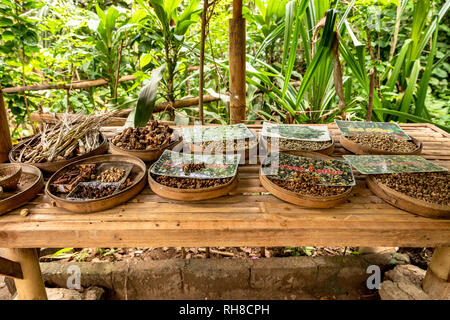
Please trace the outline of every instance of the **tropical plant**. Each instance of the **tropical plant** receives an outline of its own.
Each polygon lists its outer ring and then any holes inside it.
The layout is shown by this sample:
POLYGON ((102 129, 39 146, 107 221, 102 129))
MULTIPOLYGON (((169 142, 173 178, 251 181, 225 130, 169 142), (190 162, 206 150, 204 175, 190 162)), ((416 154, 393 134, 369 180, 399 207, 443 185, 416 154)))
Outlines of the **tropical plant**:
MULTIPOLYGON (((181 69, 188 69, 185 63, 184 68, 180 68, 183 58, 187 53, 182 51, 185 40, 185 36, 188 32, 191 25, 198 22, 198 14, 202 11, 197 9, 200 0, 190 1, 183 11, 179 12, 179 6, 182 0, 171 0, 167 1, 157 0, 149 0, 151 7, 145 4, 143 0, 138 0, 139 5, 148 12, 150 16, 156 15, 157 20, 148 20, 156 23, 148 28, 153 32, 152 37, 156 40, 155 43, 160 47, 162 54, 162 61, 159 62, 166 65, 162 83, 165 89, 161 94, 168 102, 173 103, 177 97, 175 77, 178 73, 184 71, 181 69)), ((144 54, 141 58, 141 67, 145 67, 151 60, 151 56, 144 54)), ((171 111, 171 119, 174 120, 174 115, 171 111)))
MULTIPOLYGON (((339 44, 339 35, 337 31, 341 28, 341 23, 336 27, 337 12, 330 8, 330 1, 320 1, 292 0, 286 6, 284 37, 284 44, 282 60, 282 66, 280 70, 266 64, 262 64, 271 74, 249 71, 249 77, 247 81, 258 88, 283 110, 275 109, 283 119, 286 115, 286 111, 297 122, 322 122, 333 118, 337 113, 341 113, 346 109, 346 104, 343 89, 342 71, 337 48, 339 44), (290 83, 297 57, 300 40, 303 45, 303 61, 307 69, 302 77, 298 72, 301 82, 298 88, 290 83), (335 108, 334 104, 336 93, 339 97, 339 107, 335 108)), ((349 12, 354 0, 349 5, 341 19, 342 22, 349 12)))
MULTIPOLYGON (((444 61, 442 59, 435 63, 434 61, 437 45, 437 40, 439 24, 445 15, 450 5, 448 1, 442 6, 438 12, 433 12, 431 2, 427 0, 415 0, 413 7, 411 30, 409 37, 401 45, 396 56, 389 62, 390 66, 379 76, 381 84, 379 94, 373 95, 373 112, 377 121, 387 121, 394 120, 402 122, 409 120, 415 122, 432 122, 431 116, 425 105, 427 92, 432 71, 444 61), (432 42, 427 56, 422 55, 429 42, 432 42), (420 57, 427 58, 423 62, 420 57), (424 68, 421 67, 424 62, 424 68)), ((343 57, 365 94, 369 94, 370 86, 365 46, 355 35, 349 24, 344 24, 351 37, 353 46, 351 47, 341 40, 340 49, 343 57)), ((401 6, 402 10, 396 19, 401 19, 406 7, 407 1, 403 0, 401 6)), ((437 124, 449 131, 450 127, 437 124)))

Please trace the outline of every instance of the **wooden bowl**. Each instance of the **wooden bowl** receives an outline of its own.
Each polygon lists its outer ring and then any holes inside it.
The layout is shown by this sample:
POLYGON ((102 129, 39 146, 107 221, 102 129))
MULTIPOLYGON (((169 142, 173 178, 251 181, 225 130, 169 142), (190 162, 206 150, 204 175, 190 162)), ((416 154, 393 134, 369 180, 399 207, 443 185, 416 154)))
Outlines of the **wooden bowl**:
POLYGON ((388 203, 396 207, 406 211, 426 217, 433 218, 450 218, 450 206, 436 204, 427 202, 407 195, 399 192, 377 181, 371 174, 366 177, 366 182, 370 190, 376 195, 388 203))
POLYGON ((227 183, 222 185, 209 188, 195 189, 184 189, 174 188, 163 185, 159 183, 152 177, 150 167, 148 174, 148 178, 150 187, 153 192, 161 197, 170 199, 174 200, 189 201, 195 201, 211 199, 217 198, 226 195, 237 186, 238 180, 237 174, 227 183))
POLYGON ((170 142, 165 145, 161 146, 161 147, 148 150, 128 150, 115 146, 111 140, 110 145, 110 152, 113 154, 118 154, 134 156, 144 161, 149 162, 153 162, 159 159, 159 158, 166 149, 171 150, 176 146, 182 142, 183 138, 182 139, 181 135, 177 141, 170 142))
MULTIPOLYGON (((266 176, 262 174, 262 169, 261 167, 259 176, 262 186, 269 192, 278 198, 287 202, 295 204, 303 207, 316 208, 331 208, 345 202, 350 196, 353 186, 343 193, 338 195, 328 196, 327 197, 306 195, 300 194, 283 188, 274 183, 266 176)), ((334 158, 320 153, 302 151, 301 153, 299 150, 299 156, 321 159, 326 159, 330 160, 334 158)))
MULTIPOLYGON (((334 139, 332 137, 332 143, 330 146, 317 150, 294 150, 279 148, 279 152, 282 152, 294 155, 301 155, 305 152, 315 152, 327 155, 331 155, 333 153, 335 145, 334 139)), ((265 148, 269 153, 270 150, 271 152, 272 144, 269 145, 267 140, 266 137, 262 136, 261 135, 261 139, 263 144, 265 148)))
POLYGON ((20 165, 16 164, 0 164, 0 186, 4 190, 15 190, 20 179, 22 172, 20 165))
MULTIPOLYGON (((67 160, 57 161, 38 163, 30 163, 45 172, 53 173, 59 170, 65 166, 72 163, 89 157, 103 154, 108 151, 108 142, 104 135, 100 132, 99 136, 101 140, 100 145, 95 149, 85 154, 78 156, 72 158, 67 160)), ((30 142, 30 140, 35 140, 40 138, 40 134, 35 136, 20 143, 13 147, 9 154, 9 158, 11 163, 21 163, 16 160, 21 151, 25 144, 30 142)))
POLYGON ((266 190, 278 198, 287 202, 298 205, 303 207, 316 208, 329 208, 334 207, 340 204, 345 202, 349 197, 353 188, 352 186, 346 191, 342 194, 325 197, 319 196, 304 195, 283 188, 279 186, 274 183, 267 177, 260 172, 260 179, 261 183, 266 190))
POLYGON ((138 158, 127 155, 101 155, 84 159, 70 164, 64 167, 54 174, 48 181, 45 188, 45 193, 50 199, 52 205, 63 208, 70 211, 78 213, 87 213, 105 210, 116 206, 132 198, 142 191, 146 184, 146 166, 144 162, 138 158), (100 163, 115 162, 130 163, 134 165, 131 174, 134 176, 133 181, 133 185, 109 196, 100 199, 84 200, 69 200, 52 193, 51 187, 52 183, 74 165, 93 163, 102 164, 100 163))
POLYGON ((412 137, 411 138, 413 142, 417 147, 416 149, 410 152, 397 152, 399 151, 392 152, 374 148, 360 144, 350 140, 342 134, 340 137, 340 142, 345 149, 356 154, 363 155, 371 155, 369 154, 376 155, 417 155, 421 153, 423 146, 422 142, 412 137))
POLYGON ((39 169, 34 166, 26 164, 21 164, 20 166, 22 172, 17 189, 13 191, 0 193, 0 215, 1 215, 25 204, 32 199, 41 191, 44 184, 43 174, 39 169))

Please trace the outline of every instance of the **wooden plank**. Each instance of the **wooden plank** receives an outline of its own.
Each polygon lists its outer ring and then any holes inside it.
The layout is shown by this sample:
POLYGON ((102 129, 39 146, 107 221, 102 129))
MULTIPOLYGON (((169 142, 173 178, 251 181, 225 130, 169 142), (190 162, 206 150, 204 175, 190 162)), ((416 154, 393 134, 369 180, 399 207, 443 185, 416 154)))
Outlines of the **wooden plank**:
MULTIPOLYGON (((427 219, 392 207, 371 193, 363 180, 364 176, 356 172, 357 183, 348 201, 334 208, 325 210, 304 208, 286 203, 267 193, 259 182, 259 164, 239 166, 240 181, 237 188, 228 196, 200 202, 185 203, 157 197, 148 187, 126 204, 101 212, 89 214, 74 214, 50 205, 46 196, 41 194, 24 207, 31 209, 27 217, 20 216, 20 209, 0 217, 0 247, 38 247, 42 246, 69 247, 87 247, 174 246, 272 246, 299 245, 330 246, 334 245, 359 246, 448 246, 450 241, 450 221, 427 219)), ((402 125, 407 133, 423 139, 425 146, 422 156, 450 169, 450 139, 433 127, 416 124, 402 125)), ((335 156, 349 153, 338 142, 335 156)), ((252 129, 258 135, 261 126, 253 124, 252 129)), ((340 136, 335 124, 331 123, 332 132, 340 136)))
POLYGON ((23 279, 23 275, 20 263, 12 261, 2 257, 0 257, 0 275, 19 279, 23 279))

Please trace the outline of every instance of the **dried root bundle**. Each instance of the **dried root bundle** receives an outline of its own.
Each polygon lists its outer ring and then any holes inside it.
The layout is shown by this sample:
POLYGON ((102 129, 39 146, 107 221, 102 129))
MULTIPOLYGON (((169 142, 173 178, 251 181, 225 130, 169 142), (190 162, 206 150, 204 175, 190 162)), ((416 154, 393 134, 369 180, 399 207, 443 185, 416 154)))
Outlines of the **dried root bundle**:
POLYGON ((29 163, 39 163, 65 160, 88 153, 98 148, 101 142, 100 139, 99 129, 102 123, 112 115, 111 113, 104 113, 90 116, 76 115, 67 116, 62 119, 55 125, 51 126, 45 125, 38 139, 33 139, 23 147, 16 159, 18 162, 29 163))

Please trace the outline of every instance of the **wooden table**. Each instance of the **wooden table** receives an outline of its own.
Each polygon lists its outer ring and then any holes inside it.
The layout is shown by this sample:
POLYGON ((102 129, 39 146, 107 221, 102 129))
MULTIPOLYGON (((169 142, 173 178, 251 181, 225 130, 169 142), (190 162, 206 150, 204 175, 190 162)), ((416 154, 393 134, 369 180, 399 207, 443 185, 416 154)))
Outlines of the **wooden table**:
MULTIPOLYGON (((154 247, 172 246, 176 247, 233 246, 373 246, 437 247, 427 274, 430 291, 442 295, 442 290, 448 290, 448 276, 450 269, 450 220, 435 220, 408 213, 387 204, 369 191, 361 175, 357 176, 357 184, 348 202, 331 209, 314 209, 302 208, 282 201, 267 193, 261 186, 258 176, 259 165, 240 166, 238 187, 228 196, 206 201, 187 203, 168 200, 158 197, 147 187, 143 192, 127 203, 103 212, 88 214, 74 214, 50 205, 45 196, 41 194, 26 206, 30 211, 30 216, 22 217, 19 209, 0 217, 0 247, 9 248, 9 259, 20 263, 24 279, 16 279, 19 297, 24 299, 45 298, 36 251, 29 248, 52 247, 154 247)), ((424 142, 423 157, 450 169, 450 135, 430 124, 405 124, 401 126, 409 134, 424 142)), ((339 132, 335 125, 330 124, 330 133, 339 141, 339 132)), ((336 157, 348 153, 338 144, 335 153, 336 157)), ((2 270, 2 263, 0 259, 0 274, 2 270)), ((253 126, 258 132, 260 127, 253 126)))

